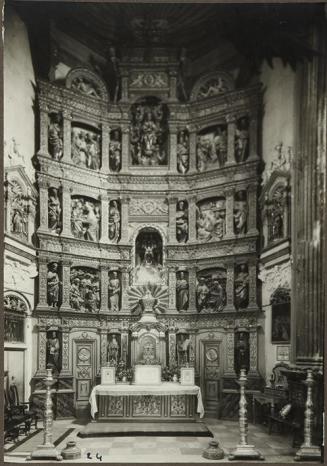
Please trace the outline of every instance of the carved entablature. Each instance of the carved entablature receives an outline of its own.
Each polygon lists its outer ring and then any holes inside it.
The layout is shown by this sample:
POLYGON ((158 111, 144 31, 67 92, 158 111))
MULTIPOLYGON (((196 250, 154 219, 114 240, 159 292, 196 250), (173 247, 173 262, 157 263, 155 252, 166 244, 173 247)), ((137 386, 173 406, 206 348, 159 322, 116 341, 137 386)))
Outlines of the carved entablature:
POLYGON ((35 229, 35 221, 37 197, 37 192, 33 185, 26 174, 25 169, 21 166, 11 167, 5 168, 5 180, 4 184, 5 190, 5 229, 6 233, 24 242, 30 242, 35 229))
POLYGON ((271 247, 278 243, 288 240, 290 235, 290 186, 289 182, 290 176, 288 172, 278 169, 273 172, 268 181, 264 186, 259 200, 261 207, 262 216, 263 234, 262 244, 264 248, 271 247))
POLYGON ((73 69, 67 74, 65 84, 68 89, 72 89, 73 91, 85 96, 93 98, 100 99, 107 101, 109 100, 108 92, 105 84, 99 76, 90 70, 82 67, 78 67, 73 69))
POLYGON ((197 101, 210 98, 234 90, 234 81, 232 76, 225 72, 217 71, 206 75, 202 77, 197 81, 192 90, 190 97, 190 101, 197 101))
POLYGON ((129 217, 150 217, 154 216, 163 217, 167 217, 168 213, 168 205, 166 199, 160 198, 132 198, 129 204, 129 217))

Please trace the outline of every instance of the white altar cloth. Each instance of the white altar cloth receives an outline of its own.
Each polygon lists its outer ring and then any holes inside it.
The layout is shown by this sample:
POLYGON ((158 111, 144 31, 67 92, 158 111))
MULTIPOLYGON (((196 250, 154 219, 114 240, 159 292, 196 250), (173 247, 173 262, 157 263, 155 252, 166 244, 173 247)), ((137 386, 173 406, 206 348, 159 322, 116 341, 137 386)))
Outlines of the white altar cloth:
POLYGON ((119 384, 107 386, 102 385, 98 385, 93 388, 89 400, 91 407, 91 415, 93 419, 98 410, 96 396, 98 395, 103 396, 107 395, 111 396, 144 395, 197 395, 197 411, 200 415, 201 419, 204 415, 204 408, 202 400, 201 388, 197 386, 183 386, 177 383, 169 382, 163 382, 160 386, 138 385, 127 385, 119 384))

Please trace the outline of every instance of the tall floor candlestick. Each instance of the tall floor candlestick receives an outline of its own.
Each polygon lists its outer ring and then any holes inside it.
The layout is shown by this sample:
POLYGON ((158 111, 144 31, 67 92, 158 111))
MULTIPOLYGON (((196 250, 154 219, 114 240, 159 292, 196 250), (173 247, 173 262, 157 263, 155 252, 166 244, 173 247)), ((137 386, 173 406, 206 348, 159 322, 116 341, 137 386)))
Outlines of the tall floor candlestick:
POLYGON ((247 382, 246 369, 241 369, 238 384, 239 382, 240 390, 239 413, 240 441, 235 450, 233 450, 229 456, 229 460, 245 459, 252 459, 263 460, 264 458, 260 452, 256 450, 254 445, 248 445, 248 432, 247 409, 247 403, 245 393, 245 387, 247 382))
POLYGON ((307 377, 304 383, 306 384, 307 388, 307 396, 305 405, 304 418, 304 441, 300 448, 296 454, 294 459, 297 461, 321 460, 321 448, 312 444, 312 433, 313 411, 312 388, 314 384, 313 374, 311 369, 307 369, 307 377))
POLYGON ((30 456, 25 459, 30 460, 49 460, 53 459, 59 461, 63 459, 59 452, 56 449, 53 443, 53 435, 52 431, 53 421, 53 416, 51 392, 51 387, 55 382, 52 375, 52 369, 47 367, 47 376, 44 380, 46 387, 46 393, 44 415, 44 437, 43 444, 38 446, 31 454, 30 456))

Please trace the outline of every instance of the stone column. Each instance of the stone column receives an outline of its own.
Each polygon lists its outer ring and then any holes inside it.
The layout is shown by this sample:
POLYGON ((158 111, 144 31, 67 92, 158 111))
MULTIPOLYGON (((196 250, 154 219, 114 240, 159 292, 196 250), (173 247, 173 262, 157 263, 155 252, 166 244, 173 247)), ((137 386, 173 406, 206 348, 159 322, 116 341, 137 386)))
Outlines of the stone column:
POLYGON ((129 306, 127 291, 129 287, 129 271, 128 267, 121 267, 121 287, 122 305, 121 303, 123 313, 130 313, 129 306))
POLYGON ((38 258, 38 302, 37 309, 43 309, 48 307, 47 298, 47 282, 48 266, 48 262, 47 258, 41 256, 41 257, 38 258))
POLYGON ((64 259, 62 262, 62 302, 60 307, 60 311, 67 311, 71 309, 70 304, 70 285, 71 287, 70 278, 70 273, 71 261, 68 259, 64 259))
POLYGON ((193 267, 189 268, 189 312, 196 312, 197 310, 196 301, 196 297, 197 277, 197 268, 193 266, 193 267))
POLYGON ((235 311, 234 300, 234 269, 235 265, 233 260, 227 260, 229 261, 225 261, 227 277, 226 284, 226 305, 224 309, 226 311, 235 311))
POLYGON ((171 366, 175 366, 177 365, 176 352, 176 331, 174 328, 170 328, 168 331, 168 364, 171 368, 171 366))
POLYGON ((108 331, 106 328, 102 328, 99 330, 100 334, 100 370, 101 368, 101 367, 106 365, 107 361, 107 357, 108 337, 108 331))
POLYGON ((257 341, 258 337, 257 332, 257 325, 251 325, 249 328, 249 371, 248 375, 253 375, 258 376, 258 359, 257 355, 258 347, 257 341))
POLYGON ((250 117, 249 126, 249 156, 248 160, 256 160, 259 158, 258 155, 257 145, 258 133, 258 120, 257 111, 256 111, 252 113, 251 113, 250 117))
POLYGON ((61 353, 62 357, 62 368, 60 374, 61 376, 68 375, 72 375, 70 366, 69 361, 70 351, 69 338, 70 330, 72 330, 68 327, 62 327, 61 329, 62 341, 61 353))
POLYGON ((65 181, 62 187, 62 227, 61 236, 65 236, 72 237, 71 226, 71 187, 65 181))
POLYGON ((249 211, 248 216, 248 234, 255 235, 259 234, 258 233, 257 224, 257 187, 256 183, 249 185, 247 191, 247 202, 249 211))
POLYGON ((176 234, 176 208, 177 198, 173 197, 168 197, 168 214, 169 218, 168 222, 169 232, 169 236, 168 234, 170 244, 175 244, 177 243, 176 234))
POLYGON ((126 173, 128 170, 130 162, 129 159, 129 154, 130 138, 129 129, 128 125, 123 125, 122 128, 122 141, 121 168, 121 172, 126 173))
POLYGON ((72 162, 71 157, 71 125, 72 115, 70 111, 64 109, 63 114, 63 154, 62 161, 67 163, 71 163, 72 162))
POLYGON ((40 113, 40 145, 39 149, 38 154, 43 156, 50 157, 50 155, 48 149, 48 138, 49 118, 48 114, 49 110, 48 107, 45 103, 41 102, 40 105, 39 109, 40 113))
POLYGON ((189 154, 189 174, 193 174, 197 172, 196 148, 197 142, 197 135, 196 128, 191 126, 190 130, 189 139, 190 143, 189 154))
POLYGON ((47 342, 47 327, 43 325, 39 324, 37 325, 38 329, 38 368, 36 374, 36 376, 42 376, 46 374, 46 364, 47 342))
POLYGON ((234 188, 228 188, 225 190, 226 202, 226 228, 225 239, 235 238, 234 237, 234 205, 234 188))
POLYGON ((109 154, 110 132, 110 128, 108 124, 106 123, 102 123, 102 127, 101 148, 101 172, 105 174, 109 174, 109 154))
POLYGON ((49 231, 48 220, 48 193, 49 185, 47 180, 41 177, 38 178, 39 196, 40 219, 40 224, 38 230, 40 232, 47 232, 49 231))
POLYGON ((120 243, 124 244, 128 243, 128 235, 129 215, 129 197, 124 196, 121 200, 121 228, 120 243))
POLYGON ((101 230, 100 243, 108 244, 109 242, 108 230, 109 218, 109 200, 107 194, 101 194, 101 230))
POLYGON ((230 325, 225 326, 226 337, 226 371, 224 375, 228 377, 236 377, 235 368, 234 363, 235 365, 235 333, 234 324, 230 325))
POLYGON ((194 243, 197 241, 196 222, 197 214, 196 207, 196 198, 197 197, 193 196, 189 198, 188 199, 188 203, 189 207, 188 212, 189 210, 189 226, 188 224, 189 230, 189 243, 194 243))
POLYGON ((168 273, 169 293, 169 298, 168 313, 175 313, 177 312, 176 305, 176 267, 174 266, 168 266, 168 273))
POLYGON ((108 284, 109 280, 108 271, 108 267, 105 265, 101 265, 100 268, 100 313, 104 313, 108 312, 108 284))
POLYGON ((236 163, 235 156, 235 141, 236 123, 236 119, 234 115, 229 115, 226 117, 227 127, 228 142, 227 155, 227 160, 225 166, 227 166, 232 165, 236 163))
POLYGON ((177 127, 173 125, 172 124, 169 128, 169 171, 172 175, 177 173, 177 127))
POLYGON ((248 309, 254 309, 254 310, 258 309, 257 298, 257 266, 256 259, 250 259, 248 263, 249 283, 249 300, 248 309))

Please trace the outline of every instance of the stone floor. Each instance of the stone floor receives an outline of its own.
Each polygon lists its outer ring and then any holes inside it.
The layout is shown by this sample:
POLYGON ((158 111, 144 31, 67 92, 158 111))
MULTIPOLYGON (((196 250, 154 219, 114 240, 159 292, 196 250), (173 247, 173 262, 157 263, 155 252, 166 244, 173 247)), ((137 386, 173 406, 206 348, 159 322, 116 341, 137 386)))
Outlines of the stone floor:
MULTIPOLYGON (((208 445, 210 437, 188 437, 184 436, 172 437, 157 437, 143 436, 84 438, 77 437, 77 433, 83 426, 76 421, 54 421, 53 434, 53 442, 59 439, 60 443, 56 447, 60 452, 69 440, 75 440, 82 453, 82 457, 74 462, 99 462, 102 456, 102 462, 111 463, 199 463, 211 462, 201 457, 204 448, 208 445), (60 441, 67 429, 75 429, 60 441)), ((249 425, 249 443, 253 444, 264 456, 267 463, 283 463, 293 462, 295 451, 291 446, 291 436, 276 434, 268 435, 266 427, 259 425, 249 425)), ((239 428, 237 422, 211 419, 203 419, 226 454, 222 462, 228 461, 227 455, 237 445, 239 438, 239 428)), ((42 441, 42 431, 10 452, 5 453, 4 462, 23 462, 28 454, 42 441)), ((7 449, 12 445, 8 444, 4 447, 7 449)))

